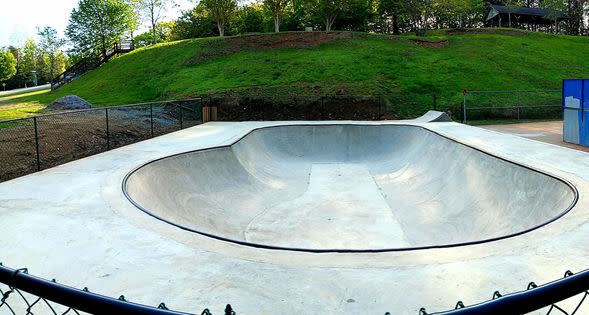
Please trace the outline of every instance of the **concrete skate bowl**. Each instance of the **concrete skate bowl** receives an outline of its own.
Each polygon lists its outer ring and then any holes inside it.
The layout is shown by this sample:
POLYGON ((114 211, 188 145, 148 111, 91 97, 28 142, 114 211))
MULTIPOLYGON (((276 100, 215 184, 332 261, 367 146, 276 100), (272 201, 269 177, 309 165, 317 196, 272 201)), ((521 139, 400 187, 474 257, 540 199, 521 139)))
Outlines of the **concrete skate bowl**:
POLYGON ((470 245, 520 235, 551 223, 567 213, 577 201, 577 191, 571 184, 548 174, 491 155, 421 127, 409 125, 292 125, 269 127, 254 130, 231 145, 184 153, 153 161, 136 169, 125 178, 122 189, 133 204, 151 216, 180 228, 224 241, 261 248, 314 252, 376 252, 410 250, 470 245))

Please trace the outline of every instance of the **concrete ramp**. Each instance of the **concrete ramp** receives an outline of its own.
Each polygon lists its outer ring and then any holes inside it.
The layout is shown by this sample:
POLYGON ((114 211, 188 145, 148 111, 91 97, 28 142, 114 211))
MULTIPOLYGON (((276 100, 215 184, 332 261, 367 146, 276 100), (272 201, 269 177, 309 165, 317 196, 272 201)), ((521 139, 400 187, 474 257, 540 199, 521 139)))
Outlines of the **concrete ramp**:
POLYGON ((268 127, 255 130, 231 146, 197 151, 169 157, 149 163, 128 176, 125 188, 131 201, 147 213, 188 230, 231 241, 274 247, 310 250, 372 250, 407 249, 478 242, 509 236, 539 227, 567 212, 575 200, 575 191, 566 183, 556 178, 484 153, 417 126, 404 125, 295 125, 268 127))

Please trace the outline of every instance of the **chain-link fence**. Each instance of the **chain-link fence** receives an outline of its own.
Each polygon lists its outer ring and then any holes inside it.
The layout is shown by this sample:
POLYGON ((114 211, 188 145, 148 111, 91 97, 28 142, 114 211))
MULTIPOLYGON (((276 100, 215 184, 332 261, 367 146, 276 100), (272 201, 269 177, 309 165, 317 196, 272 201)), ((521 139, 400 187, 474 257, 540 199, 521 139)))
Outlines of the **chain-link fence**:
POLYGON ((463 96, 462 117, 462 122, 467 123, 489 120, 511 120, 515 121, 539 119, 562 119, 562 90, 502 90, 500 91, 465 91, 463 96))
MULTIPOLYGON (((589 295, 589 269, 575 274, 570 271, 565 271, 564 278, 539 286, 534 282, 528 283, 526 290, 505 295, 498 291, 494 292, 490 300, 482 303, 466 307, 464 302, 458 300, 453 310, 433 313, 428 313, 424 307, 419 310, 419 315, 458 315, 481 314, 539 314, 552 315, 559 314, 563 315, 584 314, 589 313, 589 303, 586 302, 589 295)), ((390 315, 389 312, 384 315, 390 315)))
MULTIPOLYGON (((142 314, 165 315, 185 315, 190 313, 172 311, 162 302, 156 307, 133 303, 129 301, 122 295, 116 299, 91 292, 88 288, 78 289, 58 283, 55 279, 50 281, 30 275, 27 269, 13 269, 3 266, 0 262, 0 314, 22 315, 37 314, 48 314, 52 315, 65 314, 142 314)), ((448 315, 485 314, 491 315, 500 314, 544 314, 548 315, 561 314, 567 315, 580 314, 586 314, 589 308, 586 302, 589 295, 589 269, 576 274, 566 271, 564 278, 539 286, 533 282, 528 283, 526 290, 504 295, 497 291, 493 293, 491 300, 467 307, 461 300, 457 302, 453 310, 436 313, 428 313, 424 307, 419 310, 418 315, 426 315, 431 314, 448 315)), ((224 311, 225 315, 236 315, 231 305, 227 304, 224 311)), ((212 315, 209 309, 205 309, 199 314, 204 315, 212 315)), ((388 311, 385 315, 391 315, 388 311)))
POLYGON ((217 120, 224 121, 249 121, 264 120, 271 121, 294 120, 379 120, 413 118, 421 115, 429 110, 438 110, 451 112, 455 111, 460 112, 461 106, 461 94, 445 95, 433 93, 370 95, 291 96, 211 96, 203 97, 203 105, 216 108, 217 120))
MULTIPOLYGON (((209 309, 205 309, 198 313, 189 313, 170 310, 162 301, 157 307, 148 306, 131 302, 123 294, 116 299, 92 292, 86 287, 80 289, 61 284, 54 279, 50 281, 29 274, 27 268, 17 269, 12 269, 0 264, 0 314, 21 315, 31 315, 100 314, 122 314, 131 315, 140 314, 163 315, 187 315, 191 314, 214 315, 209 309)), ((236 315, 231 305, 227 304, 224 310, 224 315, 236 315)))
POLYGON ((74 111, 44 115, 28 118, 0 121, 0 181, 7 180, 122 146, 196 125, 202 122, 202 102, 200 98, 176 101, 157 102, 74 111))
MULTIPOLYGON (((211 120, 230 121, 282 120, 376 120, 409 118, 418 116, 429 110, 436 109, 447 111, 448 98, 433 93, 419 94, 385 95, 377 96, 250 96, 210 96, 194 99, 156 102, 73 111, 5 121, 0 121, 0 181, 7 180, 146 139, 196 125, 202 122, 203 106, 215 109, 215 117, 211 120)), ((460 106, 459 98, 454 104, 460 106)))
POLYGON ((381 120, 414 118, 430 110, 446 111, 454 120, 469 122, 476 120, 517 119, 549 119, 562 117, 560 90, 544 90, 540 91, 469 91, 464 96, 460 93, 403 93, 373 96, 345 95, 315 96, 206 96, 201 98, 173 101, 155 102, 68 112, 4 121, 0 121, 0 182, 108 150, 195 125, 203 121, 203 107, 215 110, 206 120, 234 121, 319 120, 381 120))

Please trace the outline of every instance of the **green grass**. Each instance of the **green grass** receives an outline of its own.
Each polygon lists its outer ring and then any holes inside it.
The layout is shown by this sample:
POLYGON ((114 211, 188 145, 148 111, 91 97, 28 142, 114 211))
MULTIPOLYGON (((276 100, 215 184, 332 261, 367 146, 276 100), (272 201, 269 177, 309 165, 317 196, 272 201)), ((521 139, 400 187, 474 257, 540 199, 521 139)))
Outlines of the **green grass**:
MULTIPOLYGON (((205 94, 256 94, 260 95, 327 94, 341 93, 362 95, 379 94, 414 94, 436 92, 452 100, 458 107, 462 90, 543 89, 559 89, 563 78, 584 77, 589 66, 589 37, 560 36, 511 30, 486 30, 481 32, 454 34, 444 31, 431 31, 429 37, 368 35, 355 34, 349 38, 334 39, 317 45, 294 47, 256 45, 274 42, 277 35, 270 34, 257 38, 247 45, 234 43, 248 38, 212 39, 198 39, 167 43, 136 51, 120 57, 72 82, 56 92, 27 96, 0 102, 0 114, 5 106, 25 103, 31 110, 8 110, 0 115, 0 119, 14 116, 25 115, 45 106, 58 97, 73 94, 80 96, 97 106, 189 97, 205 94)), ((408 114, 418 114, 423 108, 407 109, 408 114)), ((299 33, 299 37, 312 36, 299 33)))
POLYGON ((0 97, 0 120, 5 120, 17 118, 20 118, 42 114, 46 106, 35 99, 42 97, 41 95, 49 93, 51 90, 38 90, 40 91, 26 92, 8 95, 10 96, 0 97))

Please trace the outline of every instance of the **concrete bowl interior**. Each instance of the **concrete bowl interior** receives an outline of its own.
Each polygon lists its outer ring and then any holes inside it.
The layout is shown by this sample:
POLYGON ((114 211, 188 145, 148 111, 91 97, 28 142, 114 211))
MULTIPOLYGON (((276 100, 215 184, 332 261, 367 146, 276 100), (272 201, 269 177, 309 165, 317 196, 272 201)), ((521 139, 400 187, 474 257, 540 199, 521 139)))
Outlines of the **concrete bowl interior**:
POLYGON ((124 186, 128 198, 138 207, 152 216, 187 230, 224 240, 255 246, 315 251, 343 250, 358 251, 403 250, 461 245, 489 241, 520 234, 542 226, 565 214, 575 201, 576 192, 569 184, 557 178, 485 153, 417 126, 401 125, 299 125, 270 127, 255 130, 231 145, 175 155, 151 162, 137 169, 127 176, 124 186))

